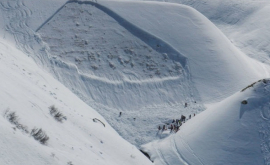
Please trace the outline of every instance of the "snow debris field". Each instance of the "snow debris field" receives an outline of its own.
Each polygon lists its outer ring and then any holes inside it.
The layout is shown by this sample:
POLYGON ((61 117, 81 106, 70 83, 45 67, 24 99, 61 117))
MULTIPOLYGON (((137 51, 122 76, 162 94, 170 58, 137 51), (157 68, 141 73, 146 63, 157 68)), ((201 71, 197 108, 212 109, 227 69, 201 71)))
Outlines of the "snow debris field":
POLYGON ((0 99, 1 111, 0 162, 7 165, 28 164, 118 165, 137 164, 176 165, 247 164, 254 165, 269 164, 269 94, 270 90, 269 67, 269 1, 241 0, 237 1, 229 0, 167 0, 163 2, 152 1, 70 0, 0 0, 0 99), (182 115, 186 115, 186 121, 178 122, 182 115), (151 158, 145 157, 140 149, 151 158))

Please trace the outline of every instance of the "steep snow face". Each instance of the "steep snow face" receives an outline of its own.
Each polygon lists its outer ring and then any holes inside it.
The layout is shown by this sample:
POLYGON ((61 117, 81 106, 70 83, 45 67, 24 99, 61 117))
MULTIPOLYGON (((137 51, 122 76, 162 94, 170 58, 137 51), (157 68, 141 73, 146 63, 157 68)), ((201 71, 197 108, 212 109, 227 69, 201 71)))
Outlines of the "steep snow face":
POLYGON ((269 123, 270 116, 269 110, 270 104, 269 100, 270 96, 270 80, 262 80, 253 84, 252 84, 243 91, 239 92, 219 103, 213 105, 209 105, 208 109, 196 116, 186 122, 177 133, 164 140, 158 141, 145 145, 145 150, 151 153, 151 156, 157 165, 166 163, 169 164, 210 164, 230 164, 234 165, 243 164, 269 164, 269 123), (245 100, 247 104, 241 103, 245 100))
POLYGON ((94 6, 94 3, 70 3, 66 5, 49 21, 37 31, 42 35, 43 41, 49 44, 52 54, 59 57, 65 62, 74 64, 78 67, 79 71, 87 75, 92 75, 101 79, 107 79, 108 81, 121 80, 135 80, 139 81, 142 80, 151 81, 151 78, 178 77, 183 74, 186 61, 180 54, 158 39, 143 32, 131 25, 122 23, 119 17, 111 15, 94 6))
POLYGON ((204 108, 200 103, 200 97, 192 83, 189 76, 186 58, 164 41, 132 24, 103 6, 90 2, 69 2, 64 5, 37 30, 50 49, 50 53, 58 59, 54 70, 59 80, 71 89, 85 101, 99 111, 117 130, 124 137, 134 144, 142 144, 156 138, 155 134, 157 125, 166 121, 181 113, 196 113, 204 108), (123 117, 119 118, 119 111, 123 111, 123 117), (184 108, 185 101, 189 104, 189 108, 184 108))
POLYGON ((37 66, 32 59, 8 44, 2 39, 0 39, 0 77, 1 81, 0 86, 0 124, 0 137, 1 145, 0 158, 1 164, 11 165, 26 164, 37 164, 42 165, 49 164, 53 165, 68 164, 76 164, 87 165, 91 164, 104 165, 113 164, 117 165, 122 164, 153 164, 133 146, 119 136, 110 126, 103 117, 87 105, 60 83, 37 66), (34 127, 41 128, 48 135, 49 139, 47 145, 42 145, 29 134, 34 127), (62 123, 57 121, 50 115, 48 106, 54 105, 66 118, 62 123), (18 117, 17 123, 13 121, 14 124, 8 121, 8 114, 13 111, 18 117), (92 122, 95 117, 104 123, 105 127, 99 122, 92 122))
MULTIPOLYGON (((41 20, 45 20, 43 24, 37 28, 38 32, 50 25, 50 22, 66 5, 56 5, 60 7, 51 17, 44 19, 37 9, 42 8, 42 6, 33 6, 30 0, 23 3, 20 1, 2 1, 0 6, 5 25, 5 33, 11 34, 17 47, 23 51, 27 55, 32 57, 38 65, 42 66, 52 73, 59 80, 69 88, 74 93, 90 105, 98 109, 120 134, 134 144, 142 144, 156 138, 156 130, 158 125, 167 121, 180 113, 196 113, 204 109, 200 102, 200 98, 192 84, 187 73, 186 61, 180 53, 158 38, 147 33, 123 20, 121 27, 115 19, 101 10, 97 10, 93 5, 91 9, 96 13, 95 17, 102 19, 107 27, 113 26, 114 29, 107 30, 114 37, 107 36, 105 41, 116 42, 120 42, 119 37, 128 43, 126 47, 118 46, 115 49, 121 53, 119 57, 115 58, 114 50, 111 50, 112 46, 108 43, 109 49, 105 45, 95 48, 106 53, 107 57, 98 58, 98 51, 93 55, 91 50, 89 53, 89 60, 101 61, 99 69, 106 68, 110 68, 103 71, 105 76, 106 72, 114 74, 109 78, 91 73, 82 68, 87 68, 88 64, 82 65, 85 67, 80 67, 79 61, 72 63, 60 56, 52 56, 49 45, 44 42, 38 33, 33 30, 36 26, 28 24, 28 21, 35 20, 39 15, 41 20), (121 30, 129 36, 127 40, 122 36, 121 30), (123 111, 123 118, 118 117, 119 111, 123 111), (186 101, 190 105, 186 108, 182 107, 186 101), (118 74, 121 70, 115 68, 123 68, 122 75, 118 74), (131 58, 136 60, 135 66, 132 63, 131 58), (110 61, 118 65, 110 65, 110 61), (136 56, 141 56, 144 60, 142 60, 136 56), (131 69, 136 68, 135 72, 131 69), (138 72, 139 78, 135 73, 138 72), (117 70, 115 73, 111 70, 117 70), (136 36, 130 35, 135 33, 136 36), (31 8, 25 5, 28 4, 31 8)), ((80 7, 84 5, 91 7, 92 2, 68 2, 67 5, 73 5, 77 6, 81 12, 80 7)), ((74 23, 80 37, 84 36, 80 33, 85 33, 83 26, 78 26, 74 23)), ((81 42, 74 45, 75 52, 81 49, 81 42)), ((86 57, 70 51, 74 58, 78 55, 78 59, 86 57)), ((67 26, 62 26, 71 37, 74 31, 68 31, 67 26)), ((84 44, 94 45, 95 40, 90 41, 84 44)), ((96 20, 97 28, 102 27, 102 24, 96 20)), ((52 29, 48 36, 57 32, 52 29)), ((55 37, 63 37, 63 35, 56 33, 55 37)), ((85 45, 85 54, 89 49, 85 45)), ((61 43, 56 43, 61 49, 61 43)), ((74 21, 81 21, 77 17, 74 21)), ((121 16, 117 21, 121 22, 121 16)), ((95 36, 91 30, 92 37, 95 36)), ((92 72, 96 71, 94 66, 92 72)), ((86 9, 85 14, 89 14, 86 9)), ((47 12, 51 13, 50 8, 47 12)), ((83 41, 78 39, 76 42, 83 41)), ((43 9, 40 11, 47 11, 43 9)))
POLYGON ((99 3, 107 7, 135 25, 143 29, 149 33, 161 39, 165 42, 169 44, 184 56, 188 60, 189 73, 203 101, 208 102, 214 102, 225 98, 249 83, 259 78, 268 77, 268 71, 266 71, 264 66, 254 60, 248 58, 233 45, 223 34, 219 29, 206 18, 194 9, 186 6, 167 3, 149 2, 136 2, 100 1, 99 3))

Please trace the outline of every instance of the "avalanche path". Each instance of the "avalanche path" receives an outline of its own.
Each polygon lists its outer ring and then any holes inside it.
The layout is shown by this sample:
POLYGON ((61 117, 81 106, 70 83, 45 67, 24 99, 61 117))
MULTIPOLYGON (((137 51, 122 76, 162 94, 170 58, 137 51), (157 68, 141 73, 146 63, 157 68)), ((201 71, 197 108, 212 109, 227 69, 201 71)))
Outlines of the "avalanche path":
POLYGON ((35 31, 30 28, 27 24, 27 20, 31 15, 32 11, 25 6, 23 2, 19 1, 2 1, 1 7, 6 23, 7 21, 6 30, 13 34, 19 48, 29 55, 39 64, 51 72, 59 80, 89 105, 93 107, 106 118, 109 123, 126 139, 131 143, 139 145, 160 137, 156 136, 157 126, 182 114, 197 113, 203 110, 204 106, 200 102, 200 96, 191 82, 188 69, 185 58, 166 42, 148 32, 144 31, 103 6, 90 2, 80 2, 70 1, 65 4, 58 10, 43 24, 35 31), (119 111, 123 111, 123 117, 118 118, 119 111), (186 108, 183 106, 186 101, 190 105, 186 108))

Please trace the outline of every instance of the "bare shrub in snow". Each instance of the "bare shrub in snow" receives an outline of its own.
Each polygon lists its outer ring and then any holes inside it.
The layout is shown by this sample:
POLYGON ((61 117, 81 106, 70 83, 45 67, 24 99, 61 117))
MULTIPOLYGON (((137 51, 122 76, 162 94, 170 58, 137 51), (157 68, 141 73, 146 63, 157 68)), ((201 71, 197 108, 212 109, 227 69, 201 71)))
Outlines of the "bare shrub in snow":
POLYGON ((26 133, 29 133, 28 128, 27 126, 21 124, 17 124, 19 125, 16 125, 16 127, 26 133))
POLYGON ((61 112, 53 105, 49 107, 49 109, 51 116, 53 116, 55 120, 59 122, 63 122, 63 120, 66 120, 66 116, 63 115, 62 112, 61 112))
POLYGON ((49 139, 49 138, 45 132, 40 128, 41 129, 36 128, 32 129, 30 136, 31 135, 33 137, 35 137, 33 138, 41 143, 41 144, 46 145, 49 139))
POLYGON ((9 109, 7 109, 4 114, 4 117, 6 117, 10 123, 16 126, 16 128, 26 133, 29 133, 28 128, 28 127, 23 125, 19 123, 19 118, 16 114, 16 112, 9 112, 9 109))
POLYGON ((19 124, 18 123, 19 118, 18 117, 15 112, 10 112, 6 115, 8 116, 6 116, 10 123, 14 124, 15 125, 19 124))

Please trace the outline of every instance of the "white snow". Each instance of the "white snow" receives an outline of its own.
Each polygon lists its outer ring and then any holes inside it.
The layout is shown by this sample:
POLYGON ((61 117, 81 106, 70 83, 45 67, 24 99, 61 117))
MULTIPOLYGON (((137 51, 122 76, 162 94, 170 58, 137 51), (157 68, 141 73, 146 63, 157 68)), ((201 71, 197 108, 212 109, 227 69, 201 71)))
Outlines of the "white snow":
POLYGON ((1 124, 0 141, 1 145, 0 158, 1 164, 11 165, 26 164, 66 164, 71 161, 74 164, 98 164, 102 165, 113 164, 117 165, 122 164, 152 164, 136 147, 130 144, 119 136, 110 126, 104 118, 78 98, 65 87, 42 69, 37 66, 33 60, 15 48, 7 44, 5 40, 0 39, 0 77, 1 81, 0 86, 0 111, 1 115, 0 120, 1 124), (19 123, 28 127, 28 131, 34 128, 42 128, 50 138, 47 145, 43 145, 38 142, 28 134, 23 132, 8 121, 4 114, 7 109, 11 112, 15 112, 19 118, 19 123), (58 122, 50 115, 48 107, 54 105, 68 118, 62 123, 58 122), (92 122, 95 117, 105 123, 105 127, 98 122, 92 122))
POLYGON ((5 116, 1 118, 1 159, 6 164, 29 164, 29 160, 34 164, 64 164, 70 161, 75 164, 147 164, 151 163, 136 148, 124 140, 119 136, 138 146, 147 142, 155 141, 144 146, 144 150, 149 152, 156 165, 163 164, 169 165, 180 164, 261 164, 268 162, 268 92, 269 81, 255 84, 256 91, 251 88, 243 92, 235 93, 251 83, 260 79, 269 77, 270 65, 264 64, 269 62, 269 9, 267 1, 256 2, 251 0, 246 1, 194 0, 180 0, 174 2, 186 4, 193 7, 171 3, 159 2, 103 1, 27 0, 0 0, 0 78, 0 103, 3 113, 8 108, 19 116, 21 124, 28 126, 29 130, 35 127, 42 128, 51 137, 47 146, 41 145, 28 134, 23 133, 8 121, 5 116), (175 118, 203 111, 207 110, 188 121, 177 134, 172 134, 167 131, 160 133, 156 127, 166 124, 175 118), (53 104, 67 116, 67 120, 62 123, 56 121, 50 116, 48 108, 53 104), (98 118, 106 124, 105 129, 100 122, 93 122, 93 118, 98 118), (239 104, 244 99, 249 100, 247 105, 239 104), (110 127, 109 123, 120 135, 120 136, 110 127), (96 109, 103 117, 97 114, 96 109), (185 102, 188 106, 184 107, 185 102))
POLYGON ((195 10, 186 6, 168 3, 148 2, 124 2, 100 1, 99 3, 108 7, 127 20, 139 27, 156 36, 169 44, 177 50, 182 55, 186 57, 187 59, 192 81, 194 82, 199 93, 203 101, 208 102, 214 102, 223 99, 232 94, 243 86, 250 82, 255 81, 259 78, 267 77, 269 72, 264 70, 264 66, 257 62, 248 58, 241 52, 224 36, 220 30, 205 17, 195 10))
POLYGON ((262 0, 258 1, 254 0, 225 0, 227 1, 219 0, 202 0, 204 1, 196 0, 169 0, 169 2, 179 3, 183 4, 188 5, 196 9, 203 14, 219 27, 222 32, 239 48, 247 55, 264 63, 269 64, 269 33, 269 23, 270 25, 269 16, 270 12, 269 8, 270 2, 266 0, 262 0))
MULTIPOLYGON (((91 106, 98 110, 111 124, 120 134, 134 144, 138 145, 150 141, 155 137, 157 125, 170 119, 180 111, 184 112, 189 111, 196 113, 204 109, 200 102, 200 97, 193 85, 189 77, 185 59, 174 49, 169 45, 160 39, 127 22, 121 22, 122 18, 114 15, 108 10, 103 10, 101 6, 97 7, 91 2, 70 2, 63 6, 37 30, 44 42, 41 51, 36 51, 41 58, 49 56, 47 52, 56 57, 51 58, 49 62, 45 60, 38 63, 45 63, 47 68, 47 66, 53 64, 51 69, 57 78, 70 89, 91 106), (182 107, 186 101, 191 105, 187 108, 182 107), (118 115, 120 111, 123 111, 123 117, 119 119, 118 115), (197 103, 192 105, 196 99, 197 103), (156 111, 155 115, 151 111, 156 111), (49 50, 45 45, 48 44, 49 50)), ((34 41, 38 34, 33 34, 34 41)))
POLYGON ((268 80, 258 82, 252 87, 247 88, 245 91, 236 93, 223 101, 212 105, 207 109, 186 122, 177 133, 163 140, 153 142, 144 146, 146 151, 151 152, 151 157, 157 165, 162 164, 205 164, 209 165, 214 164, 229 164, 233 165, 246 164, 267 164, 269 161, 269 146, 268 142, 269 128, 269 95, 270 97, 269 89, 270 81, 268 80), (247 100, 247 104, 241 104, 242 100, 247 100))
POLYGON ((148 2, 141 3, 137 2, 119 2, 99 1, 100 6, 90 2, 71 2, 64 5, 38 29, 42 39, 49 45, 51 54, 58 57, 56 65, 53 69, 58 79, 87 103, 98 110, 114 127, 120 134, 134 144, 141 144, 154 139, 157 125, 182 113, 195 113, 202 110, 201 99, 206 103, 220 100, 230 95, 251 82, 261 78, 268 77, 268 67, 248 58, 236 48, 229 41, 209 20, 193 9, 182 5, 148 2), (119 119, 118 114, 120 110, 124 112, 124 119, 119 119), (190 105, 188 109, 182 108, 185 101, 190 105), (158 11, 171 11, 162 13, 158 11), (195 99, 198 104, 194 104, 195 99))

